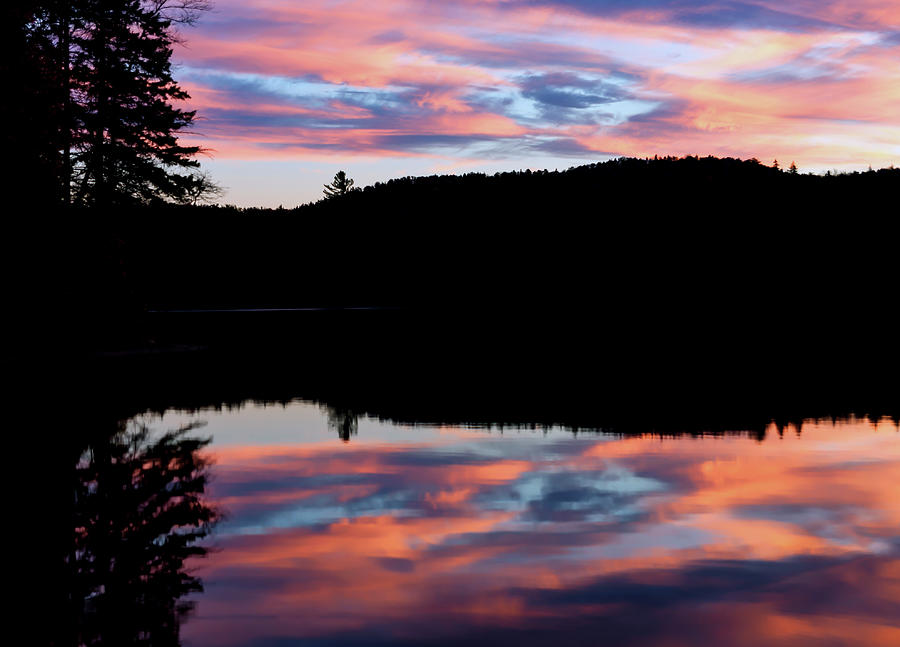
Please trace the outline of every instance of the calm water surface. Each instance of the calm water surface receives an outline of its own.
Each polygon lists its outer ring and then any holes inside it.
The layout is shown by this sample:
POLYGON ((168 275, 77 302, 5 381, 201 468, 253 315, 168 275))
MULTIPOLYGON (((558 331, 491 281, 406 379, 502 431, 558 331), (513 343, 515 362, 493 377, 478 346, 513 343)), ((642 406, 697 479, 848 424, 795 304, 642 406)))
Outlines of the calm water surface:
POLYGON ((900 433, 891 421, 813 421, 778 431, 773 424, 762 441, 748 433, 711 437, 620 437, 555 429, 521 430, 402 427, 367 419, 357 420, 300 401, 286 406, 250 406, 230 411, 168 414, 142 420, 159 431, 201 419, 213 441, 205 450, 215 461, 207 497, 227 515, 207 542, 215 550, 190 565, 206 586, 180 632, 184 645, 205 646, 533 644, 722 645, 900 645, 900 433))

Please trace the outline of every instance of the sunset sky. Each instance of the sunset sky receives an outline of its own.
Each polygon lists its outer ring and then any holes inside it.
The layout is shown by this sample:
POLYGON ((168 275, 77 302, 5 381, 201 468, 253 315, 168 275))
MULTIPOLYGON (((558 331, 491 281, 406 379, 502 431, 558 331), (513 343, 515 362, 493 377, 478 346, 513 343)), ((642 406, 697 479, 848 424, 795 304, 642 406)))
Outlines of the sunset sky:
POLYGON ((342 168, 361 185, 404 175, 566 167, 621 156, 708 154, 797 162, 802 171, 849 170, 900 163, 900 6, 896 0, 313 0, 216 0, 216 8, 183 34, 187 42, 177 50, 177 78, 190 93, 200 119, 192 140, 213 151, 202 163, 228 191, 224 201, 238 205, 292 206, 321 197, 322 185, 342 168))

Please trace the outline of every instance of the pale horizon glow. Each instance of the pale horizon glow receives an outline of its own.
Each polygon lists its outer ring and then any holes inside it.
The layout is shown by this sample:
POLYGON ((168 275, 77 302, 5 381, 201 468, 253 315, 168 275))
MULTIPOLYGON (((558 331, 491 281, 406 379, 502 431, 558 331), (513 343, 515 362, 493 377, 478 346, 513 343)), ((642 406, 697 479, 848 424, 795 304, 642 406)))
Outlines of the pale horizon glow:
POLYGON ((368 0, 240 0, 217 0, 215 8, 183 34, 187 43, 176 51, 176 77, 192 96, 188 106, 198 111, 197 133, 186 138, 212 151, 202 163, 227 190, 224 202, 246 206, 293 206, 320 198, 322 186, 341 168, 362 185, 408 175, 569 167, 619 156, 712 155, 796 162, 802 171, 861 170, 900 162, 900 5, 890 0, 741 0, 480 0, 368 0))

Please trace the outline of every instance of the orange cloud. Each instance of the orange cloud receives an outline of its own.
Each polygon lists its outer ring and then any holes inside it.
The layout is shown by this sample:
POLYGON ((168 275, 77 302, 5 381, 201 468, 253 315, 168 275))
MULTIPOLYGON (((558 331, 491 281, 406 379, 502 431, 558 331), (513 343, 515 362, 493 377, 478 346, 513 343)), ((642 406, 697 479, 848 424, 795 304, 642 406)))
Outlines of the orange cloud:
POLYGON ((898 10, 894 3, 878 0, 856 3, 799 1, 789 4, 758 0, 738 6, 704 2, 685 18, 689 3, 648 5, 639 12, 613 2, 606 11, 577 2, 471 2, 423 3, 410 0, 293 3, 270 0, 219 3, 219 16, 189 34, 189 47, 179 53, 190 70, 185 79, 201 116, 203 136, 190 141, 215 150, 220 159, 296 159, 328 162, 335 157, 411 157, 427 172, 435 159, 457 158, 461 164, 507 159, 514 167, 531 166, 533 156, 592 158, 599 155, 710 154, 796 161, 802 169, 855 168, 890 165, 900 157, 900 120, 895 109, 900 91, 898 10), (541 92, 534 78, 570 75, 577 87, 553 87, 541 92), (618 88, 615 101, 591 91, 590 83, 618 88), (249 76, 267 87, 228 87, 229 81, 249 76), (781 16, 769 24, 758 15, 781 16), (532 79, 526 92, 522 78, 532 79))

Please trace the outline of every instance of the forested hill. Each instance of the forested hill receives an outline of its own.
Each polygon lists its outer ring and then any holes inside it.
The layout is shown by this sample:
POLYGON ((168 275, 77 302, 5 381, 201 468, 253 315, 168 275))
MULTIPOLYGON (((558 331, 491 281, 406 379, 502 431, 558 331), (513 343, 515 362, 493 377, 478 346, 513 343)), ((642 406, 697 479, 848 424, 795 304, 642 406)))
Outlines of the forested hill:
POLYGON ((835 200, 842 203, 867 202, 882 195, 895 195, 900 183, 900 169, 893 168, 861 173, 813 175, 762 164, 756 160, 708 157, 658 158, 648 159, 624 158, 557 171, 519 171, 487 175, 479 173, 400 178, 366 187, 334 200, 326 200, 302 207, 300 211, 351 211, 356 215, 365 215, 368 209, 413 209, 425 206, 441 211, 466 206, 457 216, 475 215, 482 216, 503 215, 504 207, 515 205, 520 211, 512 216, 542 216, 538 209, 554 209, 561 204, 586 210, 562 215, 577 216, 592 215, 610 205, 620 207, 628 216, 645 215, 645 207, 664 208, 669 214, 687 210, 718 216, 746 211, 751 207, 765 207, 768 212, 782 212, 787 207, 817 207, 829 209, 835 200), (489 212, 488 207, 501 208, 500 212, 489 212))
POLYGON ((883 288, 894 281, 895 236, 900 169, 886 169, 856 174, 816 175, 795 174, 756 162, 713 158, 620 159, 561 171, 423 177, 393 180, 295 209, 240 209, 232 207, 144 207, 105 212, 69 210, 51 224, 49 237, 60 242, 67 269, 60 273, 68 297, 91 313, 196 308, 420 305, 467 312, 527 310, 531 313, 582 310, 623 321, 652 321, 654 317, 681 317, 681 321, 764 318, 782 320, 819 313, 849 319, 866 310, 875 326, 886 319, 876 314, 890 298, 883 288))
POLYGON ((354 218, 387 217, 398 213, 423 216, 422 209, 445 214, 452 218, 543 217, 542 208, 556 210, 563 205, 579 209, 562 215, 575 217, 594 214, 613 204, 630 217, 646 215, 647 207, 660 207, 670 214, 684 211, 719 216, 747 212, 749 208, 764 207, 766 213, 781 214, 788 207, 833 209, 836 201, 842 204, 869 204, 880 197, 895 195, 900 183, 900 169, 890 168, 858 173, 805 174, 753 160, 709 157, 658 157, 645 159, 623 158, 561 170, 513 171, 493 174, 473 173, 398 178, 353 190, 347 194, 290 209, 267 209, 224 207, 203 207, 202 212, 217 216, 236 213, 251 215, 284 215, 288 213, 312 217, 335 213, 354 218))

